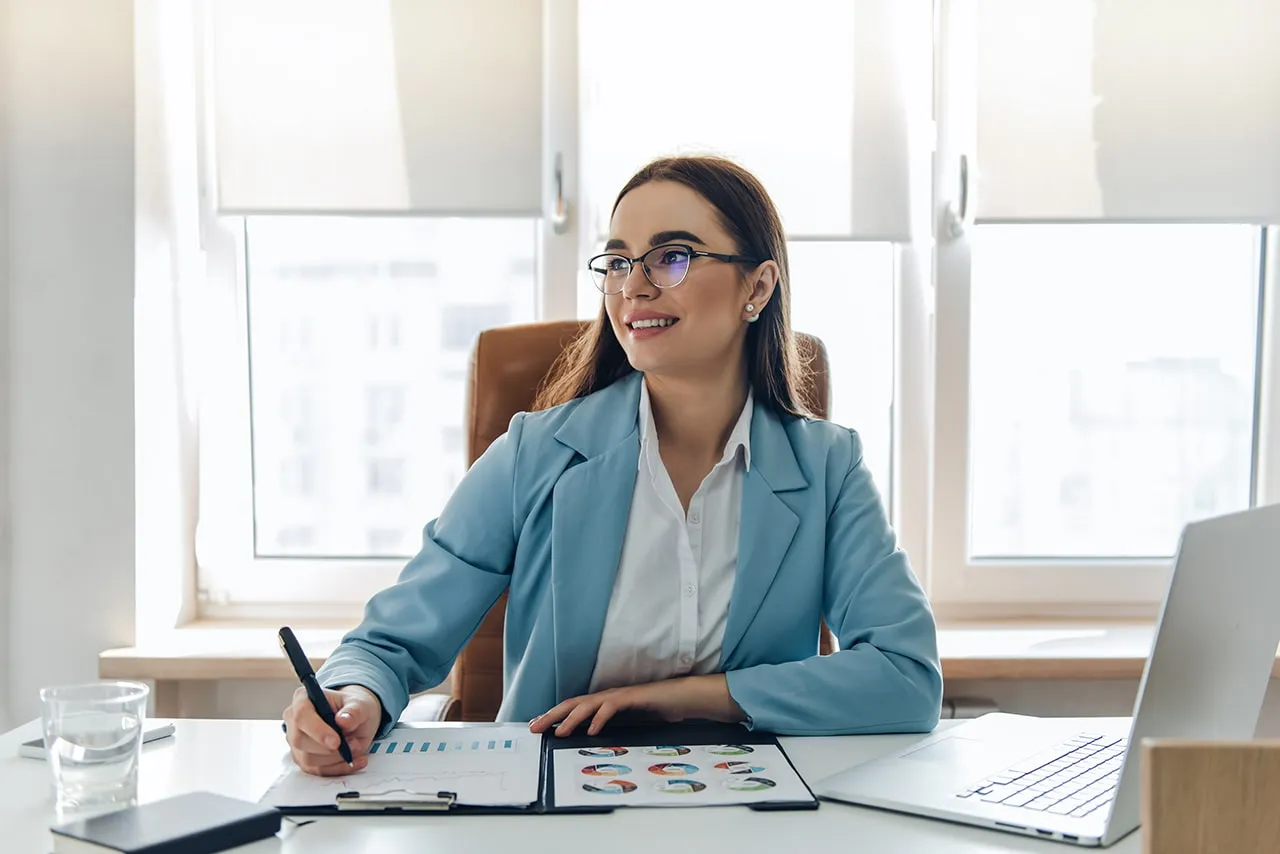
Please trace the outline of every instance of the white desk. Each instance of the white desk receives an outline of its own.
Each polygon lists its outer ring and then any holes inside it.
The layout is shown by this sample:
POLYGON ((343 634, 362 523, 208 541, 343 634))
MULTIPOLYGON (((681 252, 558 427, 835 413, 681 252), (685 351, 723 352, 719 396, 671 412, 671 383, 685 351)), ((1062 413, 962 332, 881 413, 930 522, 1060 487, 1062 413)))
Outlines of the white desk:
MULTIPOLYGON (((576 849, 586 840, 601 851, 649 853, 665 841, 685 850, 701 846, 713 851, 760 851, 781 854, 797 851, 999 854, 1022 851, 1055 854, 1084 850, 1063 844, 825 801, 817 811, 760 813, 741 807, 646 809, 621 809, 609 815, 415 816, 333 817, 300 827, 285 826, 280 837, 237 849, 237 854, 355 854, 372 850, 384 854, 430 854, 434 852, 563 852, 576 849)), ((256 800, 277 775, 286 749, 278 721, 178 720, 176 737, 145 746, 140 773, 140 801, 201 789, 256 800)), ((54 818, 45 762, 16 756, 18 742, 40 735, 35 721, 0 737, 0 848, 7 854, 47 854, 51 845, 48 827, 54 818)), ((864 736, 840 738, 783 739, 784 746, 803 776, 810 781, 914 741, 919 736, 864 736)), ((1107 851, 1117 854, 1134 854, 1142 849, 1138 830, 1107 851)))

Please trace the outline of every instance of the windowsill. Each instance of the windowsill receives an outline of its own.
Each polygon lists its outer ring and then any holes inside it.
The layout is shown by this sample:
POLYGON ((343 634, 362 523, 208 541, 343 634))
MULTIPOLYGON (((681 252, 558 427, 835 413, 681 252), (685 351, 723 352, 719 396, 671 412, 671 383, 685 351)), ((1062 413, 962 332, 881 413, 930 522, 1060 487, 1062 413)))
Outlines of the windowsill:
MULTIPOLYGON (((281 650, 277 637, 278 626, 236 621, 198 620, 161 634, 141 645, 104 650, 99 656, 99 678, 154 679, 176 681, 238 679, 258 680, 269 679, 297 680, 295 673, 281 650)), ((349 625, 313 623, 306 625, 292 624, 293 631, 313 666, 318 669, 336 647, 349 625)))
MULTIPOLYGON (((939 629, 939 645, 945 680, 1100 680, 1140 678, 1151 643, 1153 622, 1138 620, 1003 620, 942 623, 939 629)), ((175 681, 235 679, 296 679, 278 646, 275 627, 222 621, 198 621, 177 629, 145 645, 106 650, 99 657, 99 675, 103 678, 151 679, 175 681)), ((340 641, 348 626, 318 624, 293 628, 314 666, 318 668, 340 641)), ((1280 677, 1280 664, 1272 672, 1280 677)))

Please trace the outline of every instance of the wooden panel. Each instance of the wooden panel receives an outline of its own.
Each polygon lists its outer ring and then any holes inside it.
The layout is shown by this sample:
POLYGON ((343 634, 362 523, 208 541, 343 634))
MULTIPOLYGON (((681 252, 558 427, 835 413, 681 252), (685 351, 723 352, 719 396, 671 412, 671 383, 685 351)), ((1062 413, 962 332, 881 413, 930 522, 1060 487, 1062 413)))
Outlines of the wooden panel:
POLYGON ((1145 854, 1206 854, 1210 852, 1259 852, 1280 850, 1280 747, 1280 740, 1221 742, 1182 740, 1145 740, 1142 746, 1142 835, 1145 854))

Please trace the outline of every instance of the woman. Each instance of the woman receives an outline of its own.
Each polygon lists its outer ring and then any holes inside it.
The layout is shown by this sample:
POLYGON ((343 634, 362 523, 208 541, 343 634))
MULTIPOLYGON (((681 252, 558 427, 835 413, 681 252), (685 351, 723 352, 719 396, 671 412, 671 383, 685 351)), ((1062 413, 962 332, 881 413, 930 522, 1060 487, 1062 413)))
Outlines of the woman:
MULTIPOLYGON (((785 734, 834 734, 932 730, 939 717, 942 687, 933 614, 889 526, 854 432, 808 416, 796 392, 802 370, 790 324, 786 247, 779 216, 755 177, 725 159, 684 157, 658 160, 634 175, 615 201, 606 252, 588 263, 605 300, 596 325, 562 357, 533 414, 523 413, 469 470, 395 586, 373 597, 361 622, 318 673, 360 767, 372 738, 395 721, 413 693, 439 684, 491 605, 507 589, 504 696, 499 720, 531 720, 531 730, 566 735, 585 725, 591 734, 620 711, 735 722, 785 734), (817 656, 820 617, 838 636, 840 651, 817 656)), ((284 714, 294 759, 306 771, 323 774, 348 772, 336 749, 338 741, 300 691, 284 714)))

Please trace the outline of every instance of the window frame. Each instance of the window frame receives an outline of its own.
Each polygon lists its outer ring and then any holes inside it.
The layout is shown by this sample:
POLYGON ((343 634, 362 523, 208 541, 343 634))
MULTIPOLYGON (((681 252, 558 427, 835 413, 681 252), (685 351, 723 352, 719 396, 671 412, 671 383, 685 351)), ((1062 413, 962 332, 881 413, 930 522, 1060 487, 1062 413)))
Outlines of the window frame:
MULTIPOLYGON (((197 489, 201 500, 196 530, 194 577, 196 619, 228 620, 287 619, 349 622, 358 619, 369 596, 394 583, 407 561, 403 558, 351 558, 255 557, 254 543, 247 264, 244 217, 218 215, 214 209, 213 139, 207 54, 197 33, 197 166, 200 178, 200 224, 210 299, 223 307, 223 322, 198 345, 204 349, 194 357, 209 367, 199 393, 205 413, 216 407, 221 414, 199 432, 197 489)), ((576 316, 577 224, 574 210, 557 217, 557 188, 570 200, 577 192, 577 0, 544 0, 544 87, 543 158, 547 176, 536 250, 538 320, 570 319, 576 316)))
MULTIPOLYGON (((969 310, 972 212, 959 210, 960 155, 974 152, 972 32, 964 32, 976 0, 938 0, 934 71, 935 132, 932 176, 911 191, 919 213, 914 242, 895 243, 895 305, 890 517, 938 616, 944 620, 1010 617, 1091 618, 1148 618, 1154 615, 1168 583, 1169 561, 1063 562, 968 561, 969 310)), ((214 376, 212 397, 201 384, 202 407, 217 407, 216 418, 200 431, 200 503, 194 575, 197 617, 220 619, 357 620, 369 595, 395 582, 405 559, 254 558, 253 541, 246 262, 242 218, 216 216, 212 207, 212 149, 206 92, 199 92, 197 110, 202 243, 209 278, 200 284, 223 311, 217 333, 208 333, 197 356, 204 377, 214 376), (224 427, 235 422, 247 426, 235 432, 224 427)), ((544 167, 548 170, 537 257, 539 320, 579 318, 598 297, 581 262, 596 246, 585 199, 566 209, 560 207, 556 184, 567 200, 581 200, 577 0, 545 0, 544 167)), ((1280 502, 1280 226, 1265 230, 1259 323, 1255 469, 1256 503, 1280 502)), ((795 242, 816 238, 793 234, 795 242)))
MULTIPOLYGON (((931 600, 940 616, 956 619, 1028 617, 1059 618, 1154 618, 1169 583, 1172 559, 1037 560, 1008 558, 973 559, 969 556, 970 368, 971 280, 973 212, 966 209, 976 148, 976 4, 980 0, 940 0, 935 111, 938 130, 933 194, 936 231, 934 246, 934 316, 931 526, 928 557, 931 600)), ((1273 226, 1263 232, 1262 268, 1259 272, 1259 314, 1255 388, 1254 504, 1280 501, 1280 353, 1276 345, 1280 332, 1275 306, 1280 285, 1280 229, 1273 226)))
MULTIPOLYGON (((198 617, 218 619, 356 619, 369 595, 393 583, 406 562, 401 558, 374 559, 253 557, 251 445, 246 429, 241 437, 222 436, 211 449, 208 435, 199 447, 205 470, 217 460, 239 460, 219 475, 225 482, 213 514, 208 500, 202 502, 195 574, 198 617)), ((894 255, 893 305, 895 318, 892 410, 890 414, 890 482, 884 485, 891 519, 922 583, 927 584, 929 433, 929 351, 932 309, 928 179, 919 177, 913 189, 913 242, 891 244, 894 255), (919 448, 919 453, 900 453, 907 447, 919 448)), ((544 36, 547 40, 544 94, 544 153, 552 180, 544 182, 545 203, 538 257, 540 319, 583 318, 583 293, 599 298, 581 262, 594 247, 590 213, 580 191, 579 104, 583 85, 578 69, 577 0, 545 0, 544 36), (560 207, 556 189, 581 207, 560 207)), ((234 358, 224 369, 236 376, 223 421, 249 424, 247 292, 243 217, 216 217, 211 205, 213 181, 208 98, 203 91, 198 112, 202 231, 212 286, 235 301, 234 358)), ((862 242, 849 236, 789 235, 792 242, 862 242)))

